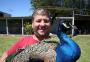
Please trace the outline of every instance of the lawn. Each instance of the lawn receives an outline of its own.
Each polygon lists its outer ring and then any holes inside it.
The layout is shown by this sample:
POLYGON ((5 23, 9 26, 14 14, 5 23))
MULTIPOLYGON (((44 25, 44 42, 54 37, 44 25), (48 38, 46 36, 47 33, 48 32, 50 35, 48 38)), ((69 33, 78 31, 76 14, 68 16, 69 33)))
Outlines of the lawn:
POLYGON ((15 43, 15 42, 20 36, 8 35, 9 36, 5 35, 0 35, 0 56, 5 50, 9 49, 10 46, 15 43))
MULTIPOLYGON (((78 36, 73 38, 73 40, 75 40, 77 44, 78 42, 79 47, 80 45, 81 51, 81 56, 77 62, 90 62, 90 35, 78 35, 78 36)), ((0 54, 1 56, 3 52, 8 49, 11 45, 15 43, 18 38, 20 38, 20 36, 16 36, 8 35, 10 36, 4 35, 0 35, 0 54)))
POLYGON ((79 60, 76 62, 90 62, 90 35, 85 35, 81 36, 82 35, 78 36, 75 38, 74 39, 79 45, 81 49, 81 56, 79 60))

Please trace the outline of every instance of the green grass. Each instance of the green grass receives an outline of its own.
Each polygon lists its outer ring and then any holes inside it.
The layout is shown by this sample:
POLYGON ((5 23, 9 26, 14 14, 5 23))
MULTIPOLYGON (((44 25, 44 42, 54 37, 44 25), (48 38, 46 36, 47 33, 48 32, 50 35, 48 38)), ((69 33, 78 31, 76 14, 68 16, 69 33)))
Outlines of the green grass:
MULTIPOLYGON (((79 36, 81 35, 78 36, 73 38, 73 40, 75 40, 77 44, 78 42, 79 47, 80 45, 81 51, 81 56, 77 62, 90 62, 90 35, 86 36, 88 35, 84 36, 79 36)), ((20 36, 5 36, 7 35, 1 36, 0 34, 0 54, 1 56, 3 52, 8 49, 11 45, 15 43, 18 38, 20 38, 20 36)))
POLYGON ((10 46, 16 42, 16 41, 19 37, 20 36, 8 35, 9 36, 5 35, 0 35, 0 55, 2 55, 2 53, 6 51, 8 49, 9 49, 10 46))
POLYGON ((85 35, 87 36, 78 36, 75 38, 74 39, 79 45, 81 49, 81 56, 77 62, 90 62, 90 35, 85 35))

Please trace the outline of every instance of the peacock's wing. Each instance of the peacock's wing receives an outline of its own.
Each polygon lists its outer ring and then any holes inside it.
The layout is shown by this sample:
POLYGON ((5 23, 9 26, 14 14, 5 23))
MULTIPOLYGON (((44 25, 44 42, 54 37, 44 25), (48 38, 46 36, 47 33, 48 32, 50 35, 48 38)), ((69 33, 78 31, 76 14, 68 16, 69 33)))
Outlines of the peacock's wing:
POLYGON ((30 46, 28 46, 24 49, 26 50, 24 50, 15 57, 13 61, 16 62, 26 62, 30 60, 32 58, 38 58, 43 60, 44 59, 44 55, 45 57, 46 55, 51 58, 56 58, 56 54, 55 49, 57 45, 58 44, 54 42, 54 43, 50 41, 44 41, 46 42, 42 42, 34 44, 30 46))

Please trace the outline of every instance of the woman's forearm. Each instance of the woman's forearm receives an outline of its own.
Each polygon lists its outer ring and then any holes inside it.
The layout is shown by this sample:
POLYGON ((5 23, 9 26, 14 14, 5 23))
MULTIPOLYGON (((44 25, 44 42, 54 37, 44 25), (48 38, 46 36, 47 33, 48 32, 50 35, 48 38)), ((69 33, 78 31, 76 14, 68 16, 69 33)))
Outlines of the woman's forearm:
POLYGON ((4 53, 3 54, 0 58, 0 62, 5 62, 7 57, 8 56, 6 52, 4 53))

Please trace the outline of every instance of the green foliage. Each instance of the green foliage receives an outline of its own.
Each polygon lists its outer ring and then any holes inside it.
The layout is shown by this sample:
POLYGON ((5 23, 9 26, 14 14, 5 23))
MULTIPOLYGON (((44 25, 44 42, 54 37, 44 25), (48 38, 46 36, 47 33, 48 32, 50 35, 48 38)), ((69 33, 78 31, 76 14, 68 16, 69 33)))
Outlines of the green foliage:
POLYGON ((70 7, 71 9, 73 1, 71 0, 65 0, 64 3, 64 7, 70 7))
POLYGON ((60 15, 67 15, 67 14, 70 14, 71 11, 72 10, 71 7, 68 6, 72 6, 72 0, 64 0, 64 1, 63 0, 31 0, 31 3, 35 10, 36 8, 47 8, 51 13, 52 16, 56 13, 60 14, 60 15), (71 3, 70 5, 68 4, 71 3), (65 1, 65 2, 64 2, 65 1))
POLYGON ((31 0, 31 3, 34 8, 37 8, 39 6, 43 5, 43 4, 42 0, 31 0))
POLYGON ((32 26, 31 23, 27 22, 24 24, 24 34, 28 35, 33 34, 32 26))
MULTIPOLYGON (((34 9, 38 8, 42 8, 40 7, 44 8, 48 8, 52 14, 53 16, 54 13, 58 13, 61 14, 63 9, 63 15, 66 15, 68 13, 70 15, 68 12, 69 9, 69 12, 73 10, 75 11, 79 10, 79 14, 82 10, 83 11, 82 15, 83 14, 85 9, 89 10, 90 8, 90 1, 88 0, 31 0, 31 3, 34 9), (56 9, 57 8, 59 9, 56 9)), ((88 12, 87 12, 88 14, 90 13, 88 12)))
POLYGON ((34 8, 37 8, 50 6, 56 6, 56 4, 58 0, 31 0, 31 3, 34 8))

